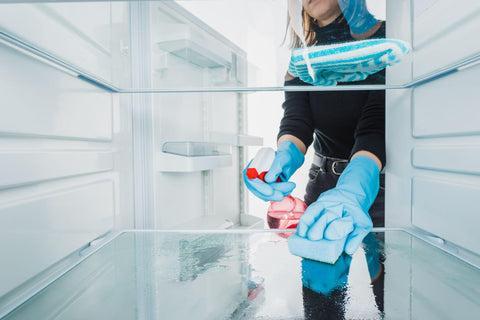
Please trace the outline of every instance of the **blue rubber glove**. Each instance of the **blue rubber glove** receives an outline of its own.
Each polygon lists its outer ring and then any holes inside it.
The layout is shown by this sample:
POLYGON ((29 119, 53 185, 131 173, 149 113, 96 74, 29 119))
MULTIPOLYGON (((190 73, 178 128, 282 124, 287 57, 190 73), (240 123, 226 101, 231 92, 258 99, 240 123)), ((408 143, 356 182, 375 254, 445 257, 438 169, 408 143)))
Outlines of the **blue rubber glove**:
MULTIPOLYGON (((297 235, 313 242, 321 240, 332 240, 346 238, 344 251, 351 256, 358 248, 367 234, 371 231, 373 225, 370 217, 368 211, 373 203, 379 191, 379 177, 380 171, 378 166, 372 158, 365 156, 358 156, 353 158, 340 177, 337 183, 336 187, 321 194, 317 201, 309 206, 300 220, 297 229, 297 235)), ((323 261, 321 252, 316 254, 317 260, 323 261)))
POLYGON ((268 183, 274 183, 280 177, 282 181, 288 181, 293 174, 301 167, 304 162, 304 155, 293 142, 287 141, 283 141, 279 146, 274 160, 268 172, 265 177, 265 181, 268 183))
POLYGON ((349 24, 352 35, 359 35, 364 34, 370 31, 378 22, 378 21, 368 10, 365 0, 338 0, 339 5, 347 22, 349 24))
POLYGON ((349 255, 343 254, 334 265, 307 259, 302 259, 302 285, 320 294, 326 295, 338 288, 341 288, 346 286, 348 282, 348 276, 352 258, 349 255))
POLYGON ((244 169, 243 174, 244 181, 248 189, 257 197, 265 201, 281 201, 293 191, 296 185, 292 182, 288 181, 297 169, 300 168, 304 161, 304 154, 297 148, 295 144, 289 141, 284 141, 279 146, 272 164, 268 172, 265 177, 265 182, 259 179, 250 180, 246 175, 246 170, 248 166, 244 169), (283 182, 277 182, 278 177, 283 182))

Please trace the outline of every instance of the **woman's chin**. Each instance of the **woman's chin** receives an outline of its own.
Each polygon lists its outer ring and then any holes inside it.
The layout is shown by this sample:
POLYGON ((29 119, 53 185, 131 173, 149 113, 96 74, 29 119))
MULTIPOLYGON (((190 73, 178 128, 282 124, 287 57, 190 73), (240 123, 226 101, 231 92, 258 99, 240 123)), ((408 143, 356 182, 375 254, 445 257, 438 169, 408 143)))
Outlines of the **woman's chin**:
POLYGON ((311 0, 306 4, 305 8, 308 14, 312 17, 318 21, 329 21, 335 18, 339 15, 340 11, 337 0, 311 0))

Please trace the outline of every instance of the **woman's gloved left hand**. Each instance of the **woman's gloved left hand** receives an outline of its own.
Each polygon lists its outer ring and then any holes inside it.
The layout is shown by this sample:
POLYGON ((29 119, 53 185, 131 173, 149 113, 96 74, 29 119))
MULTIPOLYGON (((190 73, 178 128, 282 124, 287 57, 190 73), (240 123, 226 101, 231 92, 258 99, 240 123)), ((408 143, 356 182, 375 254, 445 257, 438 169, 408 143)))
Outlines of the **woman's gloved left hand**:
MULTIPOLYGON (((372 158, 365 156, 358 156, 353 158, 338 180, 336 187, 321 194, 317 201, 309 206, 300 220, 297 228, 296 236, 312 241, 312 245, 323 240, 329 241, 342 239, 346 239, 344 248, 342 248, 347 254, 352 255, 357 250, 365 236, 371 231, 373 225, 368 212, 379 191, 379 179, 380 169, 372 158)), ((315 252, 314 256, 310 255, 310 259, 323 261, 322 252, 315 252)), ((290 247, 293 254, 301 255, 302 250, 298 250, 294 247, 290 247)), ((341 252, 336 252, 336 256, 340 256, 341 252)))

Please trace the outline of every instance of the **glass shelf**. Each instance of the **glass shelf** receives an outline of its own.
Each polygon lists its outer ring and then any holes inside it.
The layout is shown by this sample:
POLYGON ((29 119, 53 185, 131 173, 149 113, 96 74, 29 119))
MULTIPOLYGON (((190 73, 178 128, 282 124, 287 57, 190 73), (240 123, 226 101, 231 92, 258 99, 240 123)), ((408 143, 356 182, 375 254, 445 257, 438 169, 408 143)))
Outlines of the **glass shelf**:
POLYGON ((341 83, 336 86, 284 86, 285 75, 290 61, 291 50, 288 44, 292 33, 287 27, 288 0, 198 0, 114 1, 70 0, 66 1, 11 0, 0 3, 0 50, 16 49, 106 90, 126 94, 186 92, 314 91, 407 89, 415 87, 478 63, 480 55, 474 44, 465 44, 461 21, 480 18, 480 3, 469 7, 458 5, 454 18, 443 21, 449 11, 445 4, 427 0, 411 1, 411 7, 402 0, 365 0, 372 15, 379 21, 386 20, 386 36, 407 42, 414 48, 400 63, 387 68, 386 79, 341 83))
POLYGON ((388 230, 370 234, 353 257, 343 256, 333 265, 298 258, 289 253, 286 239, 275 231, 149 231, 124 232, 87 257, 83 261, 7 315, 5 319, 189 319, 335 319, 344 317, 350 319, 473 319, 480 313, 480 270, 403 231, 388 230))

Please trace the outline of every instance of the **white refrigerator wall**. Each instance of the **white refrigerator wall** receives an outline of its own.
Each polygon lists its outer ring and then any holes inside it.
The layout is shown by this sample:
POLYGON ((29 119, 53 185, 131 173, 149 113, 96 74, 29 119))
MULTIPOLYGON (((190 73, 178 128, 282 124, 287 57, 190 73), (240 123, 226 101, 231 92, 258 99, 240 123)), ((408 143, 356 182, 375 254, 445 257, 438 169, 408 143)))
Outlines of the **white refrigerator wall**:
MULTIPOLYGON (((391 90, 387 92, 387 222, 387 226, 411 226, 420 228, 474 252, 480 253, 480 235, 476 230, 480 217, 477 201, 480 190, 480 168, 478 158, 480 154, 480 112, 476 103, 480 97, 477 88, 480 66, 468 66, 462 70, 408 90, 391 90)), ((387 31, 389 36, 413 41, 413 68, 401 66, 389 70, 388 76, 392 79, 404 79, 412 76, 416 78, 474 56, 480 54, 480 43, 471 36, 480 32, 480 2, 465 0, 459 4, 444 0, 434 1, 413 1, 413 9, 408 1, 395 1, 389 6, 387 31), (412 30, 400 22, 404 16, 408 16, 413 12, 412 30)))
MULTIPOLYGON (((5 294, 93 240, 116 228, 133 228, 132 206, 131 111, 128 99, 107 92, 2 43, 0 49, 0 252, 1 261, 0 286, 1 305, 9 301, 5 294)), ((112 79, 114 60, 121 59, 116 49, 121 37, 128 39, 128 32, 124 34, 111 26, 124 24, 128 13, 125 4, 94 4, 76 7, 79 10, 65 10, 64 5, 2 5, 0 12, 0 28, 11 35, 55 53, 81 68, 106 79, 112 79)))
MULTIPOLYGON (((480 213, 477 201, 480 191, 480 168, 478 158, 480 154, 480 112, 477 105, 479 68, 474 66, 411 89, 387 91, 386 118, 387 163, 386 170, 386 227, 406 227, 426 232, 474 252, 480 253, 480 237, 476 229, 480 221, 480 213)), ((402 39, 413 43, 413 65, 407 62, 388 70, 389 81, 396 83, 425 75, 436 69, 444 67, 480 53, 480 44, 471 37, 480 31, 479 1, 417 0, 390 1, 387 10, 387 33, 389 37, 402 39), (406 17, 412 17, 412 24, 405 24, 406 17)), ((389 233, 384 241, 405 248, 414 259, 403 257, 391 257, 385 261, 385 289, 385 311, 394 310, 398 319, 410 318, 421 319, 431 316, 432 308, 426 309, 418 304, 412 303, 412 296, 421 296, 430 305, 439 307, 437 317, 442 317, 442 302, 458 298, 460 290, 456 290, 457 282, 440 277, 434 272, 426 274, 421 268, 428 262, 435 271, 435 256, 426 256, 423 247, 389 233)), ((459 305, 455 311, 459 318, 467 318, 471 306, 459 305)))

